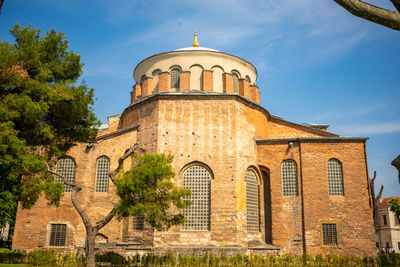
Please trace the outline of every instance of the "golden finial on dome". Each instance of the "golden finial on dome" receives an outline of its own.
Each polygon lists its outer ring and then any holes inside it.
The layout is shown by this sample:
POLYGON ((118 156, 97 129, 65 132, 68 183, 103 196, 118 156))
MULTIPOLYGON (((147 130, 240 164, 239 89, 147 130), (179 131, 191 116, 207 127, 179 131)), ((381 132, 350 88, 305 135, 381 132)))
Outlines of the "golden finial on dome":
POLYGON ((197 40, 197 32, 195 29, 194 40, 194 41, 192 45, 194 47, 199 47, 199 44, 197 40))

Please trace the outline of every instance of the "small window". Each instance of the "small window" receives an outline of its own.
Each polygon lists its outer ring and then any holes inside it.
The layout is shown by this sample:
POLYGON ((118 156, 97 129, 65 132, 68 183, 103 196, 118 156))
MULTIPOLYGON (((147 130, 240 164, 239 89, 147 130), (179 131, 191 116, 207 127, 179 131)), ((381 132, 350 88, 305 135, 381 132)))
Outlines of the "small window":
POLYGON ((65 246, 66 240, 66 224, 51 224, 51 230, 49 246, 65 246))
POLYGON ((258 203, 258 186, 257 179, 256 175, 254 171, 249 169, 246 173, 245 177, 246 189, 246 195, 247 217, 247 231, 250 232, 258 232, 259 230, 259 226, 258 203))
MULTIPOLYGON (((75 183, 75 179, 76 165, 74 159, 71 157, 65 157, 58 160, 56 166, 56 173, 62 176, 68 181, 72 183, 75 183)), ((71 186, 63 184, 63 189, 64 187, 64 192, 71 192, 71 186)), ((55 180, 53 180, 57 183, 63 183, 63 179, 58 176, 55 176, 55 180)))
POLYGON ((400 250, 400 242, 398 242, 398 250, 400 250))
POLYGON ((172 71, 171 69, 170 76, 171 84, 171 88, 175 88, 175 89, 179 90, 180 86, 180 70, 178 69, 173 69, 172 71))
POLYGON ((284 160, 281 167, 282 182, 283 190, 283 195, 286 196, 297 196, 298 194, 297 170, 297 166, 294 160, 284 160))
POLYGON ((387 225, 387 219, 386 215, 383 215, 383 224, 386 225, 387 225))
POLYGON ((379 249, 380 247, 379 242, 376 242, 376 248, 379 249))
POLYGON ((186 221, 183 226, 183 230, 209 230, 210 220, 210 182, 211 176, 209 172, 205 167, 198 165, 194 165, 185 170, 183 174, 183 187, 191 190, 191 196, 184 198, 192 201, 192 204, 188 207, 184 209, 184 214, 186 218, 186 221))
POLYGON ((333 224, 322 224, 323 236, 323 244, 329 246, 336 246, 338 245, 337 238, 337 233, 336 224, 332 223, 333 224))
POLYGON ((144 216, 140 215, 138 216, 133 216, 133 221, 132 226, 133 224, 133 230, 135 230, 140 231, 144 229, 144 216))
POLYGON ((110 164, 109 158, 105 156, 100 156, 97 161, 96 172, 96 182, 95 191, 98 192, 107 192, 108 188, 108 182, 109 166, 109 162, 110 164))
POLYGON ((389 242, 386 242, 386 248, 390 248, 389 242))
POLYGON ((249 76, 247 75, 246 74, 245 78, 250 84, 251 82, 251 80, 249 76))
POLYGON ((234 87, 234 93, 239 93, 239 88, 238 84, 239 78, 238 74, 234 73, 232 73, 233 77, 234 87))
POLYGON ((397 216, 394 212, 395 224, 398 225, 400 224, 399 216, 397 216))
POLYGON ((328 181, 329 193, 330 196, 342 196, 344 195, 343 188, 342 164, 336 159, 330 159, 327 164, 328 181))

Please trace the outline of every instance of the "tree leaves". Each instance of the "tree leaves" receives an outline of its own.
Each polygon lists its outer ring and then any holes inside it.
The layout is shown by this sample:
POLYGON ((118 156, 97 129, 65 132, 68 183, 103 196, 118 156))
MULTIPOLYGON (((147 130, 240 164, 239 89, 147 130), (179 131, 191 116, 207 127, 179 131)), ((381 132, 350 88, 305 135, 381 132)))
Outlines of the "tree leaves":
POLYGON ((135 155, 134 160, 136 164, 131 170, 119 174, 115 180, 118 196, 121 198, 117 207, 116 212, 119 217, 135 216, 144 215, 146 220, 154 228, 158 230, 164 230, 169 228, 173 225, 182 224, 184 221, 184 217, 180 210, 190 205, 190 201, 182 200, 185 196, 190 195, 190 190, 176 187, 171 180, 175 175, 170 164, 174 158, 170 155, 158 154, 145 154, 141 156, 135 155))
MULTIPOLYGON (((63 33, 54 30, 47 31, 44 35, 38 30, 29 25, 22 28, 17 24, 10 31, 15 40, 14 44, 0 41, 0 186, 5 192, 11 192, 15 196, 19 196, 22 206, 27 208, 31 207, 43 192, 50 204, 57 204, 62 194, 60 187, 53 184, 53 180, 46 172, 45 162, 55 156, 59 157, 63 155, 77 142, 91 142, 96 136, 99 123, 94 114, 91 106, 94 102, 94 89, 88 87, 84 84, 75 84, 82 73, 82 65, 80 61, 80 56, 68 49, 68 42, 63 33)), ((0 213, 0 225, 10 220, 10 216, 0 213)), ((0 196, 0 203, 11 200, 5 193, 0 196)), ((16 202, 10 206, 16 207, 16 202)))

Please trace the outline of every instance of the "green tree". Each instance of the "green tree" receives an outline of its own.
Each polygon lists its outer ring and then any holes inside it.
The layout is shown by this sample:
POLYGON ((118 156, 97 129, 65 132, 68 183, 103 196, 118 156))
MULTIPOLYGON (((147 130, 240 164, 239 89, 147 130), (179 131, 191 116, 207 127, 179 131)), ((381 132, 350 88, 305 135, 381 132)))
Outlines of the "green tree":
POLYGON ((398 200, 399 199, 392 199, 392 200, 388 202, 392 204, 391 207, 391 209, 390 210, 394 212, 396 214, 399 221, 400 223, 400 204, 398 200))
POLYGON ((22 28, 17 24, 9 31, 15 40, 14 44, 4 41, 0 41, 0 226, 8 223, 13 224, 18 201, 21 201, 22 208, 30 208, 43 193, 48 200, 50 204, 58 204, 60 198, 63 194, 62 185, 53 183, 55 177, 49 174, 47 167, 54 158, 62 156, 77 142, 89 142, 95 138, 99 124, 92 110, 93 98, 93 89, 89 88, 84 84, 77 84, 83 65, 80 61, 80 56, 68 49, 68 42, 63 33, 57 32, 53 29, 42 35, 39 30, 29 26, 22 28))
POLYGON ((172 163, 173 157, 162 154, 146 154, 137 144, 133 144, 119 159, 117 168, 109 173, 109 177, 111 181, 116 187, 118 195, 120 199, 103 219, 93 223, 92 222, 86 212, 77 201, 77 195, 83 188, 78 184, 69 182, 62 176, 53 171, 52 173, 58 176, 68 185, 72 187, 71 198, 72 202, 81 217, 86 229, 85 256, 85 260, 86 266, 95 267, 95 240, 96 236, 103 227, 109 223, 114 216, 121 218, 131 216, 144 216, 144 218, 155 230, 165 230, 174 225, 178 225, 184 223, 184 216, 181 210, 192 203, 188 200, 183 199, 190 194, 190 190, 176 187, 171 180, 175 175, 170 164, 172 163), (123 165, 124 161, 133 156, 135 165, 127 172, 123 172, 123 165))

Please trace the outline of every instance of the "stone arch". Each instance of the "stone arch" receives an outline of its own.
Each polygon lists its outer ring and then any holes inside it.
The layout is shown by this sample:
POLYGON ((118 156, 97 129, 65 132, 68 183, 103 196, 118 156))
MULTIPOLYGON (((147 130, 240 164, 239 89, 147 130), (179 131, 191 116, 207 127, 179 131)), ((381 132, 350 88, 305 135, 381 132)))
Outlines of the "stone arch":
POLYGON ((256 169, 253 167, 249 167, 246 171, 245 177, 246 197, 246 226, 247 232, 260 232, 260 222, 259 218, 260 212, 260 192, 259 188, 260 182, 260 178, 258 177, 256 169))
POLYGON ((210 231, 211 205, 211 187, 212 173, 208 170, 211 170, 205 164, 198 162, 192 162, 191 164, 187 164, 181 171, 183 187, 191 190, 192 194, 184 199, 189 200, 193 203, 183 210, 187 220, 182 227, 183 230, 198 231, 210 231))
POLYGON ((160 69, 156 69, 152 71, 153 83, 153 93, 157 93, 158 91, 158 82, 159 78, 158 74, 162 71, 160 69))
POLYGON ((223 68, 220 66, 218 65, 216 65, 212 67, 211 70, 213 70, 213 91, 222 93, 223 91, 223 73, 225 72, 223 68))
POLYGON ((194 165, 199 165, 207 169, 207 170, 211 175, 211 179, 214 180, 214 174, 211 168, 209 165, 200 161, 191 161, 183 166, 179 172, 179 175, 182 176, 183 172, 188 168, 194 165))
POLYGON ((259 169, 260 171, 262 176, 263 184, 262 190, 264 195, 260 197, 261 199, 260 203, 264 205, 261 207, 263 210, 264 214, 265 215, 260 217, 261 221, 261 228, 264 239, 267 244, 272 244, 272 218, 271 195, 271 188, 270 173, 270 169, 264 166, 259 165, 259 169))
POLYGON ((203 90, 202 81, 202 73, 204 69, 203 66, 202 66, 198 64, 192 64, 194 65, 190 66, 189 71, 191 72, 190 79, 190 90, 203 90))

